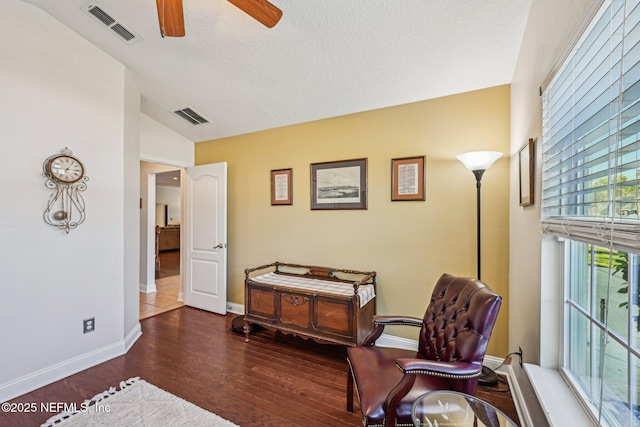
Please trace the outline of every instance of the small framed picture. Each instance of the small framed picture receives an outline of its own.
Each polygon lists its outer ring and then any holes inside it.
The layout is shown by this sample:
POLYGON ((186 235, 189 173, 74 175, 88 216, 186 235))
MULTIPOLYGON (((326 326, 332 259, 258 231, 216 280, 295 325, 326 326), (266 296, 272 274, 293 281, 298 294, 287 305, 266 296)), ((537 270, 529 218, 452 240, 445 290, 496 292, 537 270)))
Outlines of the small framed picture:
POLYGON ((271 205, 292 205, 292 168, 287 169, 271 170, 271 205))
POLYGON ((534 197, 535 157, 535 139, 530 138, 519 151, 518 157, 519 163, 519 201, 520 206, 526 206, 534 204, 534 197))
POLYGON ((311 164, 311 210, 348 209, 367 209, 367 158, 311 164))
POLYGON ((425 201, 425 156, 411 157, 392 159, 392 182, 391 201, 425 201))

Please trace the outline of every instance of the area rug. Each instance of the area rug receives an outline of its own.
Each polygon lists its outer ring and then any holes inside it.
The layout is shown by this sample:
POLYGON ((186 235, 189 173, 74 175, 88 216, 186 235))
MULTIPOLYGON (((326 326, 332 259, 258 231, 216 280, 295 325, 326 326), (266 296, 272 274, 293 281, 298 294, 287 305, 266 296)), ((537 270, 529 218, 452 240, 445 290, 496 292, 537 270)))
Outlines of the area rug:
POLYGON ((49 427, 60 426, 64 427, 77 426, 87 427, 100 426, 130 426, 134 427, 179 426, 196 426, 237 427, 237 425, 157 387, 139 378, 135 377, 120 383, 119 388, 113 387, 101 393, 86 401, 69 411, 57 414, 40 427, 49 427))

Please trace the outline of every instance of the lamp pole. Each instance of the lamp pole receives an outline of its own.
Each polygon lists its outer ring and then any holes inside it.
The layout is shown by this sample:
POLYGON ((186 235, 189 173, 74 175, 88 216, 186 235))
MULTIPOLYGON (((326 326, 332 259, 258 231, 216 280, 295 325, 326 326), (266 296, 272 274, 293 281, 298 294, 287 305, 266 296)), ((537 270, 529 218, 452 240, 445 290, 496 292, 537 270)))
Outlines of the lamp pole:
POLYGON ((460 154, 456 157, 474 174, 476 180, 477 200, 477 276, 478 280, 481 280, 481 184, 482 176, 486 171, 496 160, 502 156, 502 153, 493 151, 477 151, 460 154))
POLYGON ((482 176, 486 169, 476 170, 472 171, 476 179, 477 197, 477 278, 481 281, 481 182, 482 176))

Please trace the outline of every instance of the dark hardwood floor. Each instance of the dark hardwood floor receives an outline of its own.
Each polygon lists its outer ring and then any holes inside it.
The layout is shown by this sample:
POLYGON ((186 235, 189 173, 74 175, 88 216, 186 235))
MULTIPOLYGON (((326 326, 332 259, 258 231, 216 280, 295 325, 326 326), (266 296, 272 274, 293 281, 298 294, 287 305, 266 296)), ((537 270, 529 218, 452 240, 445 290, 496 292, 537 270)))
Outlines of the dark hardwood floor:
MULTIPOLYGON (((35 403, 48 402, 80 403, 128 378, 136 376, 241 426, 361 426, 357 396, 353 415, 345 411, 345 392, 347 369, 345 347, 321 344, 260 329, 253 332, 248 343, 244 343, 244 335, 230 331, 234 315, 222 316, 188 307, 184 307, 141 321, 143 334, 127 354, 96 366, 15 399, 11 402, 35 403)), ((39 412, 20 414, 0 413, 0 426, 37 426, 55 414, 39 412)), ((510 393, 480 387, 478 397, 487 400, 517 421, 517 416, 510 393)))
POLYGON ((180 248, 175 250, 168 250, 159 252, 160 265, 160 269, 156 271, 156 279, 159 279, 177 275, 181 274, 180 273, 180 248))

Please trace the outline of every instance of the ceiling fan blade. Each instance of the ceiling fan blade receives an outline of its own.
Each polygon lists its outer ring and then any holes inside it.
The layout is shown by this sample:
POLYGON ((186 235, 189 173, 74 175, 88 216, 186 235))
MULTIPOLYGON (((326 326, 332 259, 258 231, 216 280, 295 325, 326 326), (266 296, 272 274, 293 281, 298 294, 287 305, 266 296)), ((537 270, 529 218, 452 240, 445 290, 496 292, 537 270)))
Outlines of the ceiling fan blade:
POLYGON ((156 0, 160 30, 162 37, 181 37, 185 36, 185 30, 182 0, 156 0))
POLYGON ((274 27, 279 21, 282 16, 282 11, 277 7, 266 0, 227 0, 231 3, 267 27, 270 28, 274 27))

